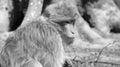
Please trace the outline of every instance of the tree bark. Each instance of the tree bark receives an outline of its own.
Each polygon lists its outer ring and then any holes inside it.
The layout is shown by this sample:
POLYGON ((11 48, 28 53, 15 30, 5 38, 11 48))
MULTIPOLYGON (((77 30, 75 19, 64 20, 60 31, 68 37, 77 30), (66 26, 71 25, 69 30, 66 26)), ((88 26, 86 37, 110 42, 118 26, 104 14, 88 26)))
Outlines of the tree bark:
POLYGON ((30 0, 28 8, 26 14, 22 23, 20 27, 18 28, 26 26, 26 24, 29 24, 30 22, 30 21, 34 20, 40 16, 42 11, 43 1, 45 0, 30 0))

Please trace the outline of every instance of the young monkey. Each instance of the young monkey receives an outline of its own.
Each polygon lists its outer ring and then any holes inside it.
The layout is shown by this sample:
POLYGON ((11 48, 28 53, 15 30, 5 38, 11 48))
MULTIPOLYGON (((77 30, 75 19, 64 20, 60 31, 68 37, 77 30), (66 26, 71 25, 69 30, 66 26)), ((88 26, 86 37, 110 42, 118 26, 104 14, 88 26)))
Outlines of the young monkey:
POLYGON ((6 43, 2 49, 1 53, 0 54, 0 61, 1 67, 62 67, 63 64, 65 60, 65 55, 63 47, 61 38, 58 32, 54 26, 47 22, 39 20, 35 21, 31 21, 33 22, 29 24, 24 27, 22 27, 16 30, 6 41, 6 43))

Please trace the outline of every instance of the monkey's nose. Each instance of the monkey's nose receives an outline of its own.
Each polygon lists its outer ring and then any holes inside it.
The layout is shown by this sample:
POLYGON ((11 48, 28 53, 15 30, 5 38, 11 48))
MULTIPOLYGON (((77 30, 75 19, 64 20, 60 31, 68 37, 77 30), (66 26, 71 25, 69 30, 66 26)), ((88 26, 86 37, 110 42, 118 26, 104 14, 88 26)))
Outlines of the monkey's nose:
POLYGON ((74 34, 76 33, 72 32, 70 33, 74 34))

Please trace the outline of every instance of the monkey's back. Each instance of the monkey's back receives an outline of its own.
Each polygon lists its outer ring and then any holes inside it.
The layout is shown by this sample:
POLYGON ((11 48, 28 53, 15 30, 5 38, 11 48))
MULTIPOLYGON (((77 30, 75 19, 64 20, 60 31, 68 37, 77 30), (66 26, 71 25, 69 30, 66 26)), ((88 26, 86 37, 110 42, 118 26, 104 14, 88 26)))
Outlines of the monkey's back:
POLYGON ((58 64, 59 65, 58 61, 59 62, 63 63, 64 53, 63 47, 62 45, 62 41, 58 32, 51 24, 45 22, 39 21, 35 21, 29 24, 25 27, 19 29, 15 31, 14 35, 8 38, 6 42, 6 44, 3 49, 1 53, 1 58, 5 61, 1 62, 4 63, 5 66, 8 67, 8 66, 15 67, 17 66, 18 67, 20 66, 27 61, 30 61, 28 60, 33 59, 39 61, 43 66, 44 67, 54 67, 58 64))

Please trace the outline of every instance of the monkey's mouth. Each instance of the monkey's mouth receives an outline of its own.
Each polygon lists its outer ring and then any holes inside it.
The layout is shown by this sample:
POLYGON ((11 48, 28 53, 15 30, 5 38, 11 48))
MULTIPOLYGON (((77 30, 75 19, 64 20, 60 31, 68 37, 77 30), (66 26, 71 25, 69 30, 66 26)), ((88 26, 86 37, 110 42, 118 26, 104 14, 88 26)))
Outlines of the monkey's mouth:
POLYGON ((17 29, 21 24, 24 18, 27 8, 28 8, 29 0, 11 0, 12 2, 12 6, 13 8, 9 13, 10 16, 9 17, 10 24, 9 27, 9 31, 13 31, 17 29))
POLYGON ((61 35, 62 38, 64 42, 65 43, 69 45, 73 43, 75 38, 73 37, 69 37, 66 35, 61 35))

